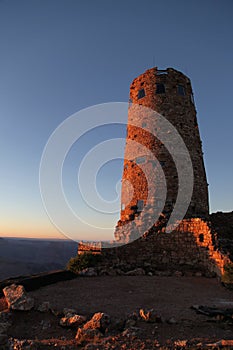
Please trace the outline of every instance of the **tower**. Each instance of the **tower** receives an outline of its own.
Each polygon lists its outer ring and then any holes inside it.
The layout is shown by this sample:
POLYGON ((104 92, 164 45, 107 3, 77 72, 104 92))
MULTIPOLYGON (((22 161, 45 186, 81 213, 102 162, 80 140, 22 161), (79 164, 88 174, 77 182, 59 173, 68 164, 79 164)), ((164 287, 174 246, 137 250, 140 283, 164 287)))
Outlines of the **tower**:
POLYGON ((198 126, 191 84, 189 78, 180 72, 170 68, 159 70, 155 67, 138 76, 132 83, 130 87, 130 98, 128 112, 127 135, 126 140, 122 181, 121 206, 121 215, 114 234, 116 239, 108 244, 101 242, 98 246, 81 242, 78 249, 80 255, 88 251, 102 254, 102 261, 105 271, 109 268, 116 268, 124 271, 131 271, 138 267, 142 268, 145 273, 155 274, 159 271, 167 271, 168 275, 176 271, 189 275, 197 272, 209 276, 215 274, 222 276, 225 265, 231 263, 228 254, 220 251, 216 243, 216 233, 213 229, 209 217, 208 187, 203 159, 202 146, 198 126))
MULTIPOLYGON (((128 115, 127 136, 126 140, 124 166, 122 181, 121 208, 121 216, 117 226, 116 235, 116 239, 119 240, 120 230, 125 224, 136 220, 148 202, 148 192, 149 190, 147 180, 141 168, 142 163, 151 174, 156 171, 156 164, 145 155, 139 154, 136 149, 133 157, 127 157, 130 145, 133 141, 147 148, 158 162, 164 173, 166 185, 166 195, 160 217, 164 223, 168 221, 176 201, 179 188, 179 175, 173 159, 166 146, 157 137, 159 125, 157 125, 152 115, 143 112, 139 113, 135 112, 138 105, 145 107, 162 115, 176 130, 182 138, 189 154, 191 161, 193 173, 193 189, 184 218, 207 218, 209 213, 208 192, 208 187, 203 159, 202 145, 199 132, 193 95, 190 79, 180 72, 171 68, 164 70, 159 70, 155 67, 147 71, 134 79, 130 87, 130 95, 128 115), (136 125, 133 121, 137 121, 136 125)), ((155 189, 150 200, 150 206, 155 207, 160 205, 161 198, 158 195, 160 187, 160 180, 157 174, 154 181, 155 189)), ((186 165, 184 162, 183 166, 185 169, 186 165)))

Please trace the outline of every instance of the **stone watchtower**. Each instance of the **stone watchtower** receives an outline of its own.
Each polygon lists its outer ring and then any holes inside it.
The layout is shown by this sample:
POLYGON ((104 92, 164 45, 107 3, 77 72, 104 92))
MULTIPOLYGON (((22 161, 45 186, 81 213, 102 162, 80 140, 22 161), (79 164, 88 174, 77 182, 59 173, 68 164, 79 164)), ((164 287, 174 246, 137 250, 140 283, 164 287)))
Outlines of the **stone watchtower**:
MULTIPOLYGON (((185 218, 197 217, 202 218, 207 218, 209 213, 208 194, 208 187, 204 165, 202 147, 197 121, 192 89, 190 81, 184 74, 171 68, 164 70, 159 70, 155 67, 147 71, 134 79, 130 87, 130 102, 128 116, 127 136, 126 143, 125 154, 127 154, 128 143, 133 140, 143 145, 153 153, 155 157, 159 162, 165 175, 167 190, 167 195, 163 212, 164 217, 168 217, 171 213, 177 197, 179 177, 177 173, 177 169, 171 156, 164 145, 156 138, 157 126, 149 117, 142 112, 139 116, 140 120, 137 120, 137 126, 129 124, 130 122, 138 117, 131 106, 140 105, 147 107, 157 112, 167 119, 176 129, 181 136, 188 150, 192 163, 194 180, 193 187, 193 193, 185 218), (153 134, 152 136, 147 130, 150 130, 153 134)), ((126 222, 133 220, 139 215, 147 201, 148 190, 146 184, 146 180, 140 167, 142 163, 153 172, 155 167, 146 157, 140 156, 135 152, 135 159, 125 159, 122 181, 121 209, 120 226, 126 222), (129 202, 127 187, 130 183, 133 188, 133 194, 129 202)), ((160 200, 154 192, 153 205, 157 206, 160 200)), ((155 188, 159 188, 159 178, 155 184, 155 188)))
POLYGON ((208 187, 204 165, 201 141, 196 116, 196 112, 190 80, 184 74, 171 68, 159 71, 156 67, 148 70, 133 81, 130 88, 130 98, 122 183, 121 206, 121 216, 115 231, 115 240, 109 244, 110 249, 106 249, 106 243, 97 245, 80 243, 78 250, 79 254, 89 251, 102 254, 104 266, 114 268, 123 268, 125 272, 141 266, 146 272, 155 273, 160 270, 190 272, 201 272, 208 275, 213 273, 221 276, 224 270, 224 265, 229 262, 228 256, 219 251, 216 244, 215 233, 211 227, 209 219, 208 187), (172 216, 177 206, 177 202, 183 202, 179 199, 183 197, 184 209, 182 215, 172 216), (191 168, 192 185, 187 196, 185 184, 189 182, 187 174, 187 168, 191 168), (161 142, 161 135, 167 135, 166 142, 161 142), (161 125, 160 120, 165 121, 165 128, 161 131, 161 125), (184 148, 177 147, 179 138, 182 142, 184 148), (174 130, 178 139, 170 137, 174 130), (182 172, 187 175, 182 183, 182 172), (182 157, 184 153, 188 155, 187 159, 182 157), (177 167, 177 159, 182 160, 177 167), (179 197, 181 191, 185 196, 179 197), (173 148, 176 152, 174 158, 173 148))

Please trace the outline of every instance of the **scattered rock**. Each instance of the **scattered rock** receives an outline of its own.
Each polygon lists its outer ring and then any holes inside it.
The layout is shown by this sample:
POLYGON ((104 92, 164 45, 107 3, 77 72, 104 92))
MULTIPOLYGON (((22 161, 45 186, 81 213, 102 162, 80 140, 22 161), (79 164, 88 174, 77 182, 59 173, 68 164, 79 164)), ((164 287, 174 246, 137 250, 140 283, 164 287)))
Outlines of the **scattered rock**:
POLYGON ((138 335, 141 331, 141 329, 137 327, 130 327, 128 328, 122 332, 122 336, 129 337, 138 335))
POLYGON ((142 268, 136 268, 136 269, 129 271, 124 274, 127 276, 134 276, 145 275, 145 270, 142 268))
POLYGON ((43 320, 40 322, 40 324, 42 328, 42 330, 43 330, 47 329, 51 327, 51 323, 49 321, 43 320))
POLYGON ((46 301, 42 302, 37 308, 37 311, 42 312, 48 312, 51 308, 50 302, 46 301))
POLYGON ((176 340, 178 341, 174 341, 174 346, 183 348, 184 346, 185 348, 188 342, 187 340, 176 340))
POLYGON ((233 345, 233 340, 221 340, 219 341, 211 344, 207 344, 208 347, 213 347, 213 348, 229 346, 231 347, 228 349, 232 349, 233 345))
POLYGON ((152 272, 148 272, 147 276, 148 275, 149 276, 153 276, 153 273, 152 272))
POLYGON ((38 348, 36 344, 33 340, 28 340, 22 339, 24 340, 15 339, 11 339, 10 344, 10 349, 19 350, 37 350, 38 348))
POLYGON ((135 319, 127 319, 125 323, 125 328, 130 328, 135 326, 137 322, 135 319))
POLYGON ((116 276, 117 274, 117 273, 116 269, 112 268, 109 268, 107 271, 107 275, 112 276, 116 276))
POLYGON ((27 295, 23 286, 21 285, 17 285, 13 284, 9 286, 4 288, 3 291, 4 294, 9 308, 13 310, 19 310, 24 311, 31 310, 34 306, 34 299, 28 296, 27 295))
POLYGON ((96 272, 95 268, 91 267, 89 268, 83 269, 83 270, 79 272, 80 277, 81 276, 92 277, 97 276, 97 272, 96 272))
POLYGON ((140 309, 139 313, 142 319, 147 322, 152 323, 162 323, 162 319, 161 316, 158 315, 154 310, 155 309, 151 309, 147 311, 146 311, 142 309, 140 309))
POLYGON ((132 319, 137 321, 139 318, 138 312, 134 312, 130 313, 127 317, 127 319, 132 319))
POLYGON ((61 317, 65 314, 60 310, 52 308, 50 308, 51 313, 57 317, 61 317))
POLYGON ((110 318, 107 314, 99 312, 94 314, 90 321, 89 321, 85 324, 84 324, 83 328, 84 330, 91 329, 99 329, 103 334, 108 326, 109 326, 110 322, 110 318))
POLYGON ((77 314, 77 310, 68 308, 64 308, 63 311, 64 316, 67 317, 71 317, 77 314))
POLYGON ((232 324, 233 318, 233 309, 227 309, 223 308, 223 309, 216 308, 205 306, 194 305, 190 307, 196 311, 196 313, 205 315, 210 317, 214 317, 216 321, 224 321, 231 322, 232 324))
POLYGON ((78 330, 75 338, 78 344, 82 344, 84 342, 95 341, 95 342, 99 340, 102 336, 102 333, 97 329, 88 329, 78 328, 78 330))
POLYGON ((195 277, 202 277, 202 273, 200 272, 196 272, 195 275, 195 277))
POLYGON ((184 274, 180 271, 175 271, 173 275, 176 277, 182 277, 183 275, 184 274))
POLYGON ((60 325, 63 327, 74 327, 79 326, 85 322, 86 321, 86 317, 85 316, 74 314, 76 315, 74 315, 70 317, 64 317, 60 319, 60 325))

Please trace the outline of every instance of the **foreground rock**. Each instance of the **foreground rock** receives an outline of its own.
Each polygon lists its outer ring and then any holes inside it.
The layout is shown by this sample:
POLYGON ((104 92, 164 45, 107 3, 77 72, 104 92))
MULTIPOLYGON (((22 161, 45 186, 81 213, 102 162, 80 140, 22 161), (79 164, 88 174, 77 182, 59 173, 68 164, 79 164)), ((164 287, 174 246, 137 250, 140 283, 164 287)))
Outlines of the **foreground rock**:
POLYGON ((38 311, 41 312, 47 312, 51 310, 51 306, 49 302, 47 301, 45 301, 41 303, 37 308, 38 311))
POLYGON ((83 328, 84 330, 91 329, 96 329, 104 333, 107 327, 109 326, 110 322, 110 318, 107 314, 99 312, 100 313, 95 313, 91 320, 84 324, 83 328))
POLYGON ((91 342, 99 342, 103 335, 98 329, 87 329, 79 328, 78 330, 75 338, 78 344, 86 343, 91 342))
POLYGON ((158 315, 158 313, 156 313, 154 309, 149 309, 151 310, 146 311, 142 309, 140 309, 140 312, 139 312, 142 319, 147 322, 152 323, 162 323, 162 319, 161 316, 158 315))
POLYGON ((206 315, 204 316, 212 317, 217 321, 225 321, 233 323, 233 310, 232 308, 228 309, 223 308, 225 309, 216 308, 205 306, 194 305, 190 307, 197 312, 195 313, 206 315))
POLYGON ((17 285, 13 284, 9 286, 4 288, 3 291, 4 294, 9 308, 13 310, 17 310, 26 311, 31 310, 34 306, 34 299, 28 296, 25 291, 24 287, 21 285, 17 285))
POLYGON ((86 317, 81 315, 76 314, 69 317, 64 317, 60 319, 60 325, 63 327, 76 327, 81 325, 86 321, 86 317))
POLYGON ((136 268, 136 269, 129 271, 124 274, 127 276, 136 276, 145 275, 145 272, 143 268, 136 268))

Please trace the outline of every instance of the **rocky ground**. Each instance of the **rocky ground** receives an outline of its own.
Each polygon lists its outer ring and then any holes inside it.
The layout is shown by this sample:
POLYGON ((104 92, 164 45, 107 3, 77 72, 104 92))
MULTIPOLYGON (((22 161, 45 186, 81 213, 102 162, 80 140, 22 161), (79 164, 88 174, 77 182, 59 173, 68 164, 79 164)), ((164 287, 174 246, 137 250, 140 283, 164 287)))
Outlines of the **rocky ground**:
POLYGON ((200 349, 219 348, 233 349, 233 292, 223 288, 216 279, 200 277, 164 276, 143 276, 114 276, 80 277, 73 280, 61 282, 41 288, 33 292, 25 293, 22 288, 15 287, 5 290, 5 298, 1 298, 0 329, 0 349, 72 349, 180 349, 185 348, 200 349), (208 306, 201 309, 200 305, 208 306))

